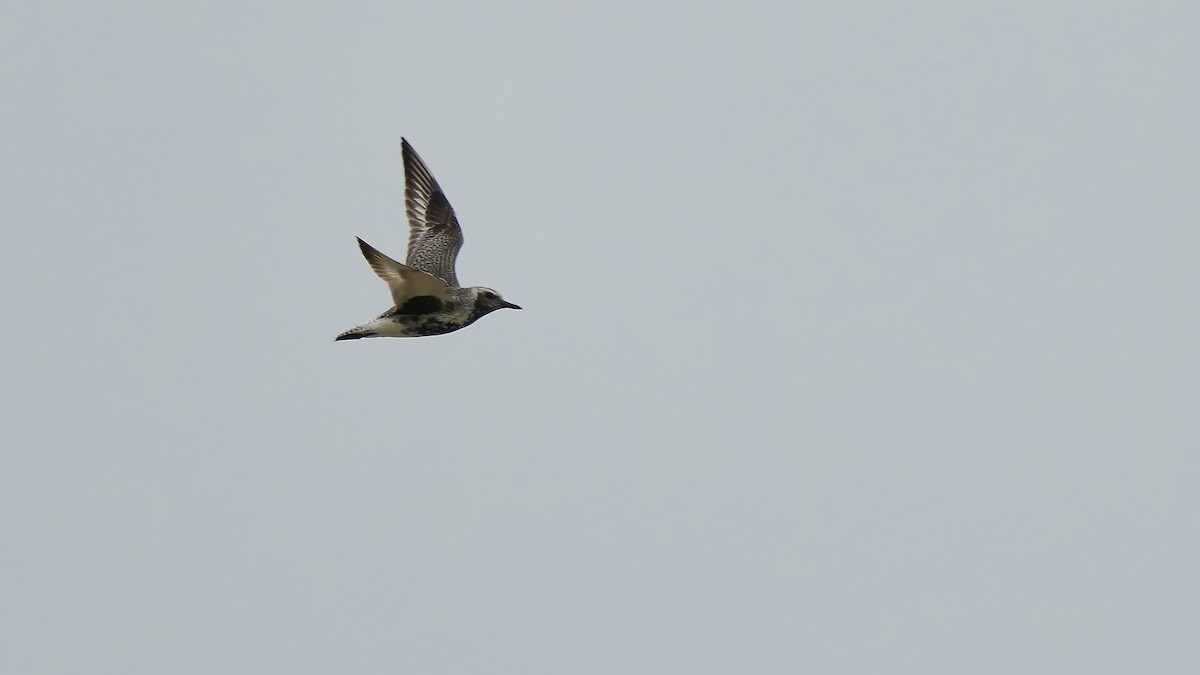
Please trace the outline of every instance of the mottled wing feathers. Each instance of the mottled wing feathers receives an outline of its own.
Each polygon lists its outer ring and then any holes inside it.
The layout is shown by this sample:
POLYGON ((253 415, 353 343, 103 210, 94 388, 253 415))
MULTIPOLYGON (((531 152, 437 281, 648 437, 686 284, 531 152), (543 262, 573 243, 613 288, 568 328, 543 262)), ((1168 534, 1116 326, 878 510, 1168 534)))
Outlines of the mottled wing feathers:
POLYGON ((463 242, 462 232, 451 205, 429 170, 407 140, 402 140, 402 151, 406 182, 405 189, 407 218, 410 226, 407 264, 411 267, 443 279, 451 286, 459 286, 455 271, 455 261, 463 242))
POLYGON ((361 251, 374 272, 387 284, 396 308, 402 308, 413 298, 421 296, 431 296, 442 302, 449 299, 446 282, 442 279, 398 262, 379 251, 359 238, 358 242, 361 251))

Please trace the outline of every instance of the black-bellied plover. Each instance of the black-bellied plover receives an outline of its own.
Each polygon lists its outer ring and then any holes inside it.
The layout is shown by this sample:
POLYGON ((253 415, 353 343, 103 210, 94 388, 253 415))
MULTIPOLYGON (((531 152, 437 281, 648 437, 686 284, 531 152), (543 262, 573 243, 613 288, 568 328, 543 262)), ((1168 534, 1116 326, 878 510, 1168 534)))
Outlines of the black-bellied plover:
POLYGON ((507 302, 494 290, 484 287, 460 287, 455 272, 455 260, 463 242, 462 232, 452 207, 430 171, 408 142, 402 138, 402 152, 406 181, 405 189, 407 217, 410 229, 406 264, 401 264, 358 238, 359 247, 374 272, 388 285, 394 305, 374 320, 341 333, 335 340, 346 340, 373 337, 412 337, 444 334, 466 327, 485 315, 502 308, 521 309, 518 305, 507 302))

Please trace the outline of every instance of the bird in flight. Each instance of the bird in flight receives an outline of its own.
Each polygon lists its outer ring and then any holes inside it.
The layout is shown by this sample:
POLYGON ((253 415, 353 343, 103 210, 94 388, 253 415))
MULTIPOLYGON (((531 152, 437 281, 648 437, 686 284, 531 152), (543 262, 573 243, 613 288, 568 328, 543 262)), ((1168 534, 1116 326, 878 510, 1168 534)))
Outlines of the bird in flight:
POLYGON ((359 248, 375 274, 388 285, 394 305, 373 320, 345 331, 336 337, 337 341, 374 337, 414 337, 444 334, 466 327, 489 313, 503 308, 522 309, 517 305, 506 301, 493 289, 478 286, 460 287, 455 272, 455 260, 463 242, 462 232, 452 207, 432 174, 408 141, 402 138, 402 154, 405 172, 406 211, 410 229, 406 265, 394 260, 359 238, 359 248))

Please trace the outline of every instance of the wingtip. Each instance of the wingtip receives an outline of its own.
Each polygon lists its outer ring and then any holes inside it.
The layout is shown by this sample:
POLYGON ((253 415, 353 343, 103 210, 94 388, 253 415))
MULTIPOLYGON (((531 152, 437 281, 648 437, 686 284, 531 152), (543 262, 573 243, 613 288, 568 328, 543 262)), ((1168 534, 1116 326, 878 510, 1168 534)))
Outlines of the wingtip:
POLYGON ((373 263, 374 260, 381 257, 382 255, 379 251, 359 237, 356 237, 357 242, 361 252, 368 261, 373 263))

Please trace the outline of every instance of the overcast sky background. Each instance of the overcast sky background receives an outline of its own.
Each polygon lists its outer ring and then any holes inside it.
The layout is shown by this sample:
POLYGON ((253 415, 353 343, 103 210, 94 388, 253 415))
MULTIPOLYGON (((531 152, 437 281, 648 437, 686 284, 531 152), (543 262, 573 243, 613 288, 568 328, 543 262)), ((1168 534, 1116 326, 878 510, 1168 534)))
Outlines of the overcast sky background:
POLYGON ((0 671, 7 673, 1200 673, 1200 423, 1197 297, 1200 279, 1200 12, 1194 2, 548 3, 85 3, 42 0, 0 9, 2 401, 0 671), (449 195, 467 235, 458 275, 522 305, 447 337, 333 342, 334 335, 387 309, 389 295, 358 254, 354 236, 403 257, 402 134, 417 148, 449 195))

